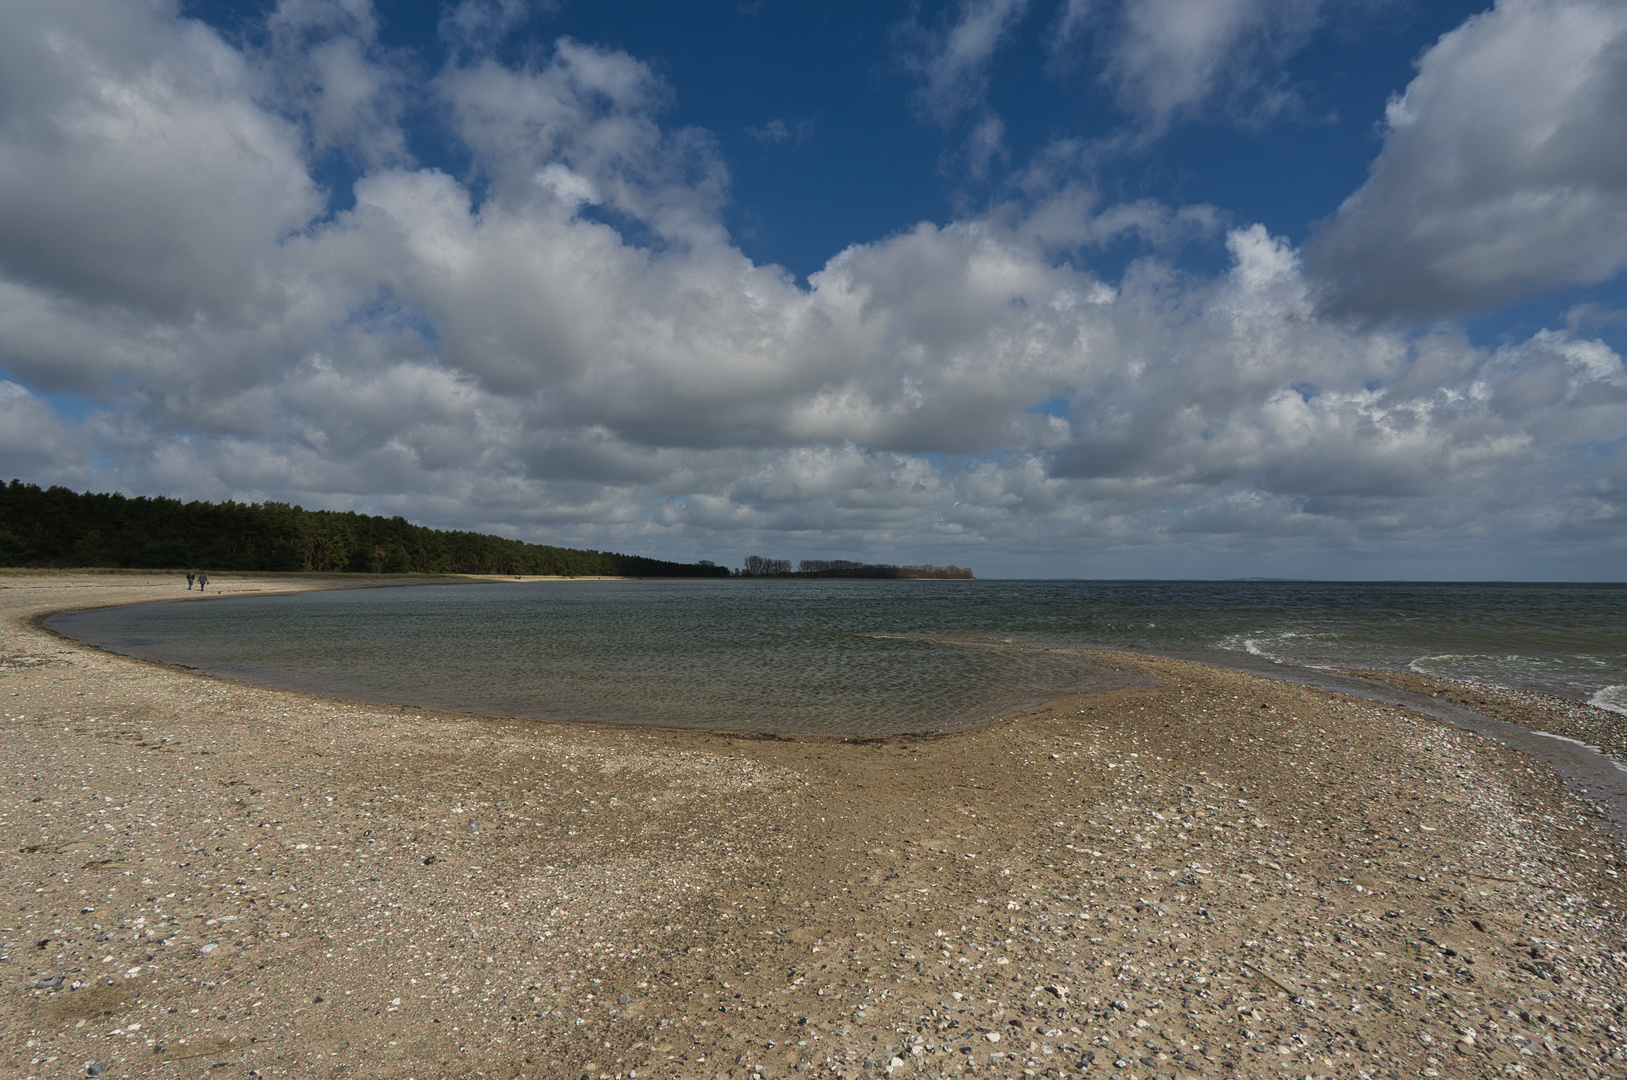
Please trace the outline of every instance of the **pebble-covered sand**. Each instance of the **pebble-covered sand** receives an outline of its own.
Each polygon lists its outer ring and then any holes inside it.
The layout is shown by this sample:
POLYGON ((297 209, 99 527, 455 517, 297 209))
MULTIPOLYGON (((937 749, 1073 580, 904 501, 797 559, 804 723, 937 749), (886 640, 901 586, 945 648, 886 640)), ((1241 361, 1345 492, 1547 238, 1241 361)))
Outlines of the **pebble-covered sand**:
MULTIPOLYGON (((956 735, 864 741, 534 723, 341 702, 254 688, 80 648, 31 625, 43 611, 186 594, 174 576, 8 574, 0 585, 0 1077, 229 1077, 1204 1077, 1627 1076, 1627 951, 1623 851, 1544 769, 1502 746, 1400 710, 1232 671, 1142 657, 1105 657, 1142 670, 1156 687, 1068 699, 956 735)), ((224 592, 302 587, 298 579, 221 577, 224 592)))
POLYGON ((1494 685, 1461 683, 1405 672, 1353 671, 1349 672, 1411 692, 1426 694, 1470 708, 1482 714, 1585 744, 1619 762, 1627 766, 1627 716, 1580 702, 1545 693, 1494 685))

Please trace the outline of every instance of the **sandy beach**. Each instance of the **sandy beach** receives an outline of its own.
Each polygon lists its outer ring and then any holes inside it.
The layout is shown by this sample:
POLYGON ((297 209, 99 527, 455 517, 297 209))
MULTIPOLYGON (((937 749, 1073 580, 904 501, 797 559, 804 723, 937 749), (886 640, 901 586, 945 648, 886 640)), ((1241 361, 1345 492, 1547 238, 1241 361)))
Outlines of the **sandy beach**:
MULTIPOLYGON (((14 574, 0 577, 0 985, 0 1074, 10 1077, 885 1077, 1627 1077, 1627 853, 1545 768, 1500 745, 1396 708, 1199 664, 1111 654, 1155 685, 1063 700, 950 736, 856 740, 549 724, 329 700, 238 684, 80 647, 34 625, 44 612, 187 595, 177 575, 14 574)), ((1463 701, 1572 731, 1591 718, 1452 685, 1463 701)), ((222 575, 210 583, 222 593, 332 587, 334 580, 222 575)))

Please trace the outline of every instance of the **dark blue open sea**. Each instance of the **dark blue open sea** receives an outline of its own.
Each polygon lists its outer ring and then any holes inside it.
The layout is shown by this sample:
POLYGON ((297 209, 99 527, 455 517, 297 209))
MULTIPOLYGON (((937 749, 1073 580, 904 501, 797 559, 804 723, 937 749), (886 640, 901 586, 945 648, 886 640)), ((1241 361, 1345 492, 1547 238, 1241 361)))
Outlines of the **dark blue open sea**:
POLYGON ((1135 650, 1256 668, 1383 668, 1546 691, 1627 713, 1627 584, 1026 581, 733 581, 542 581, 357 589, 276 596, 200 598, 60 615, 48 624, 61 633, 125 654, 177 663, 248 682, 362 700, 528 717, 767 731, 878 734, 954 729, 1070 692, 1131 684, 1131 677, 1071 651, 1080 646, 1135 650))

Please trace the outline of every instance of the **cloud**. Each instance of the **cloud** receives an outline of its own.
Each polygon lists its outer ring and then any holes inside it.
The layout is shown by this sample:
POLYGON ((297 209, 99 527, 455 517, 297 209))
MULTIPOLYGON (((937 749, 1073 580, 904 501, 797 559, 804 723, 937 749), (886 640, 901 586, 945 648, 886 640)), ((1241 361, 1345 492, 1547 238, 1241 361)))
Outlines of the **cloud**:
POLYGON ((986 100, 990 67, 998 50, 1027 12, 1028 0, 961 0, 953 17, 936 27, 927 27, 913 19, 897 29, 903 67, 919 80, 913 103, 920 114, 947 129, 965 117, 970 119, 959 149, 945 156, 945 166, 951 164, 976 183, 989 180, 996 165, 1006 162, 1005 122, 986 100))
POLYGON ((268 18, 268 56, 262 58, 261 68, 275 88, 282 111, 302 118, 311 146, 318 154, 332 150, 345 152, 368 164, 404 162, 408 157, 400 121, 406 107, 405 90, 411 64, 404 55, 383 50, 378 41, 378 24, 370 0, 282 0, 268 18))
POLYGON ((283 302, 263 277, 280 241, 301 229, 322 207, 321 195, 309 176, 293 125, 258 108, 244 58, 199 24, 163 17, 153 6, 94 2, 62 4, 21 1, 0 7, 0 264, 12 285, 34 290, 40 303, 92 303, 148 312, 159 318, 203 319, 223 323, 259 320, 283 302))
POLYGON ((561 39, 545 65, 515 70, 490 59, 445 71, 436 82, 453 115, 456 133, 473 153, 477 169, 492 182, 497 201, 506 207, 523 207, 547 190, 557 194, 558 166, 571 169, 595 192, 595 201, 650 228, 669 241, 698 241, 718 236, 717 213, 728 182, 709 135, 694 129, 664 130, 656 120, 671 92, 648 67, 624 53, 561 39), (549 166, 556 167, 542 183, 537 180, 549 166))
POLYGON ((530 18, 534 10, 550 10, 558 5, 547 0, 534 3, 530 0, 461 0, 455 4, 445 5, 438 28, 440 38, 460 61, 487 53, 512 31, 530 18))
POLYGON ((1053 50, 1060 52, 1076 42, 1086 31, 1092 21, 1099 17, 1099 0, 1063 0, 1055 19, 1051 43, 1053 50))
POLYGON ((1097 3, 1069 0, 1059 13, 1052 47, 1056 62, 1069 67, 1071 54, 1091 30, 1096 31, 1104 61, 1100 78, 1112 91, 1120 106, 1142 121, 1151 135, 1160 135, 1176 119, 1208 107, 1217 99, 1237 118, 1256 121, 1293 107, 1298 99, 1282 85, 1281 65, 1307 43, 1323 20, 1324 0, 1126 0, 1112 13, 1097 3))
POLYGON ((961 0, 954 18, 941 27, 928 28, 914 22, 900 30, 905 44, 903 65, 919 78, 918 104, 924 112, 945 126, 966 111, 979 111, 987 88, 987 69, 1000 45, 1027 10, 1027 0, 961 0))
POLYGON ((809 117, 789 123, 780 118, 773 118, 760 127, 746 127, 746 134, 759 142, 769 145, 788 145, 794 149, 806 143, 812 136, 816 125, 815 118, 809 117))
POLYGON ((1542 290, 1607 281, 1627 264, 1627 85, 1627 6, 1583 0, 1504 0, 1445 35, 1419 59, 1416 79, 1386 109, 1383 147, 1365 183, 1318 232, 1308 249, 1309 265, 1324 284, 1330 311, 1372 318, 1428 319, 1474 312, 1500 301, 1542 290))
POLYGON ((586 546, 725 560, 750 551, 956 562, 1016 573, 1258 572, 1348 570, 1364 551, 1480 550, 1506 568, 1538 551, 1598 568, 1619 557, 1627 508, 1627 372, 1618 353, 1574 330, 1550 330, 1489 350, 1446 330, 1420 335, 1325 318, 1299 251, 1257 224, 1222 233, 1214 208, 1114 202, 1080 181, 1036 176, 1025 199, 845 248, 802 285, 780 268, 752 263, 719 224, 729 178, 705 134, 662 125, 670 90, 635 57, 568 40, 523 67, 474 56, 453 60, 427 90, 472 162, 462 177, 396 160, 366 163, 350 209, 330 215, 310 175, 319 152, 285 99, 261 96, 249 58, 171 10, 87 4, 0 7, 0 207, 0 431, 0 473, 188 497, 291 500, 586 546), (1221 273, 1192 275, 1153 253, 1106 280, 1077 255, 1132 234, 1157 244, 1223 234, 1229 263, 1221 273), (30 387, 96 396, 107 408, 65 424, 30 387))
POLYGON ((0 470, 8 473, 0 482, 16 479, 45 484, 80 484, 91 478, 88 460, 92 440, 88 431, 62 422, 50 404, 16 383, 0 379, 0 464, 0 470))

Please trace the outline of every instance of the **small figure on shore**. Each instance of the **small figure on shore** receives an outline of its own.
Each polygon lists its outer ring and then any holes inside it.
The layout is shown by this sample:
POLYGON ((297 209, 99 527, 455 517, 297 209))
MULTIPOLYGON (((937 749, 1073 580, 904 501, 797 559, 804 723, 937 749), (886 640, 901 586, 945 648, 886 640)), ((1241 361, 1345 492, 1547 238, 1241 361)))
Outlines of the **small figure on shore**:
POLYGON ((196 576, 196 572, 190 571, 186 574, 188 592, 192 590, 196 576))
POLYGON ((199 572, 196 578, 199 591, 203 592, 208 580, 207 573, 199 572))

